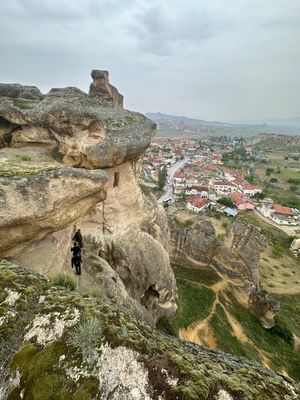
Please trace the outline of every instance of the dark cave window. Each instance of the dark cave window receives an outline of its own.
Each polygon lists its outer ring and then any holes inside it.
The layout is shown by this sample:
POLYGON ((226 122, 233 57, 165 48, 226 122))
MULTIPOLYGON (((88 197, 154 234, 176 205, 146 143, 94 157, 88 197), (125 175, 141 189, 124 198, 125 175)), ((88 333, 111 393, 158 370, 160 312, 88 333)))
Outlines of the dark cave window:
POLYGON ((119 172, 115 172, 114 175, 113 187, 118 187, 119 185, 120 174, 119 172))

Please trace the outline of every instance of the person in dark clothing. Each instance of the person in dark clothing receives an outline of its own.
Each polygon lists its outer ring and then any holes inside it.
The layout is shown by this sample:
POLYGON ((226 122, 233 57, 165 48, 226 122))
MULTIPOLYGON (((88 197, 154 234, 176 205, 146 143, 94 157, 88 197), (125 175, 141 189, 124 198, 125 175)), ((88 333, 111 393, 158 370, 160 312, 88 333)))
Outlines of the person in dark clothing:
POLYGON ((74 263, 76 271, 77 276, 78 275, 81 275, 81 264, 82 262, 81 255, 79 256, 74 259, 74 263))
POLYGON ((81 249, 77 242, 74 242, 74 246, 71 249, 71 250, 73 254, 73 256, 71 260, 71 264, 72 268, 73 268, 75 264, 75 260, 80 258, 81 260, 81 249))
POLYGON ((77 243, 78 242, 79 247, 82 248, 83 248, 83 241, 80 229, 79 228, 73 238, 73 241, 74 239, 77 243))

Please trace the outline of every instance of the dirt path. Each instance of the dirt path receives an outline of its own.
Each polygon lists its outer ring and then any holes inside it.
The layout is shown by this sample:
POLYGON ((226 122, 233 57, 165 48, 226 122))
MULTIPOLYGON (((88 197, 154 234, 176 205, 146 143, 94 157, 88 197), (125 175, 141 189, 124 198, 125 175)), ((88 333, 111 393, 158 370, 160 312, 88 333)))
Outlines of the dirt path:
POLYGON ((209 325, 209 323, 215 312, 218 304, 221 304, 219 300, 219 292, 223 290, 227 285, 227 281, 222 280, 208 287, 216 293, 216 297, 214 301, 210 312, 208 316, 204 319, 195 324, 193 324, 187 328, 180 329, 179 334, 180 338, 200 345, 205 345, 213 349, 217 349, 217 343, 212 331, 209 325))
POLYGON ((294 334, 294 347, 295 351, 296 351, 300 350, 300 338, 294 334))
MULTIPOLYGON (((204 319, 196 323, 192 324, 187 328, 183 328, 179 330, 179 335, 181 339, 201 345, 205 345, 212 349, 218 349, 218 344, 214 335, 213 331, 210 326, 210 322, 216 311, 216 308, 218 304, 222 307, 232 331, 232 335, 236 337, 241 343, 251 345, 257 352, 263 365, 267 368, 270 368, 270 361, 271 355, 256 346, 251 339, 247 337, 241 324, 233 316, 219 300, 219 293, 223 291, 227 287, 228 283, 226 280, 222 280, 209 287, 217 295, 212 305, 209 315, 204 319)), ((300 344, 300 338, 295 337, 295 348, 299 348, 300 344)))

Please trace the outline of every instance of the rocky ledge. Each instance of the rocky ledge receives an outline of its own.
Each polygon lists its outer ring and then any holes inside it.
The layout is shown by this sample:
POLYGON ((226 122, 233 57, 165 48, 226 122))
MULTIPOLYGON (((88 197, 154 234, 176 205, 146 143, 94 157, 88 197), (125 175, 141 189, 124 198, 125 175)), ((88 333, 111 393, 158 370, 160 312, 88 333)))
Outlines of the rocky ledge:
POLYGON ((91 86, 90 95, 76 88, 51 89, 44 98, 35 93, 39 89, 20 85, 0 84, 0 147, 26 147, 31 146, 55 149, 65 165, 90 169, 109 168, 121 164, 126 161, 138 159, 149 145, 155 132, 155 124, 141 114, 122 109, 123 97, 109 84, 107 71, 94 71, 92 73, 94 81, 91 86), (29 88, 34 95, 28 97, 29 88))
POLYGON ((2 261, 0 265, 0 342, 0 398, 4 400, 22 399, 27 400, 48 400, 52 399, 77 400, 99 399, 104 400, 182 400, 209 400, 298 400, 300 395, 300 387, 293 380, 275 374, 258 364, 220 352, 184 342, 155 330, 147 324, 138 321, 97 293, 92 296, 68 290, 63 287, 53 286, 42 276, 31 271, 2 261))

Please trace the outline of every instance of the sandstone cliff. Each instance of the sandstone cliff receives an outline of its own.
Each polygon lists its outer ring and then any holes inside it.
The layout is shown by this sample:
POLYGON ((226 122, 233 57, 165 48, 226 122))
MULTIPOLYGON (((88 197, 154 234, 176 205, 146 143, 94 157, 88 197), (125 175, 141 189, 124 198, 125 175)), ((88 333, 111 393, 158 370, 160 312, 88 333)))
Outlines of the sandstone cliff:
POLYGON ((208 221, 205 220, 195 225, 192 229, 185 229, 177 227, 175 222, 171 222, 171 237, 170 254, 173 262, 186 265, 195 268, 205 270, 213 269, 219 276, 227 281, 241 303, 246 305, 261 321, 266 328, 271 328, 274 324, 274 318, 280 307, 279 303, 267 296, 266 292, 259 289, 259 272, 258 268, 260 255, 267 245, 266 239, 258 229, 242 221, 236 221, 226 232, 221 238, 217 238, 213 225, 208 221))
POLYGON ((275 374, 260 365, 247 360, 185 342, 153 330, 150 326, 135 319, 125 311, 99 298, 85 295, 59 287, 50 287, 42 276, 31 271, 5 262, 0 262, 0 329, 1 335, 0 358, 1 362, 0 375, 0 399, 49 400, 57 399, 74 400, 153 400, 260 400, 298 400, 300 395, 300 387, 293 380, 275 374))
POLYGON ((50 276, 62 270, 70 270, 70 249, 75 229, 81 228, 86 246, 84 250, 83 273, 79 280, 79 287, 86 289, 104 287, 118 305, 123 306, 150 323, 155 323, 160 317, 174 314, 176 310, 176 284, 166 249, 163 245, 164 228, 160 222, 163 211, 155 202, 144 197, 135 181, 139 168, 139 159, 155 134, 155 124, 142 115, 122 108, 123 98, 114 87, 109 84, 107 72, 94 70, 92 76, 94 81, 91 85, 89 95, 76 88, 52 89, 44 97, 36 88, 18 85, 0 84, 0 256, 50 276))

